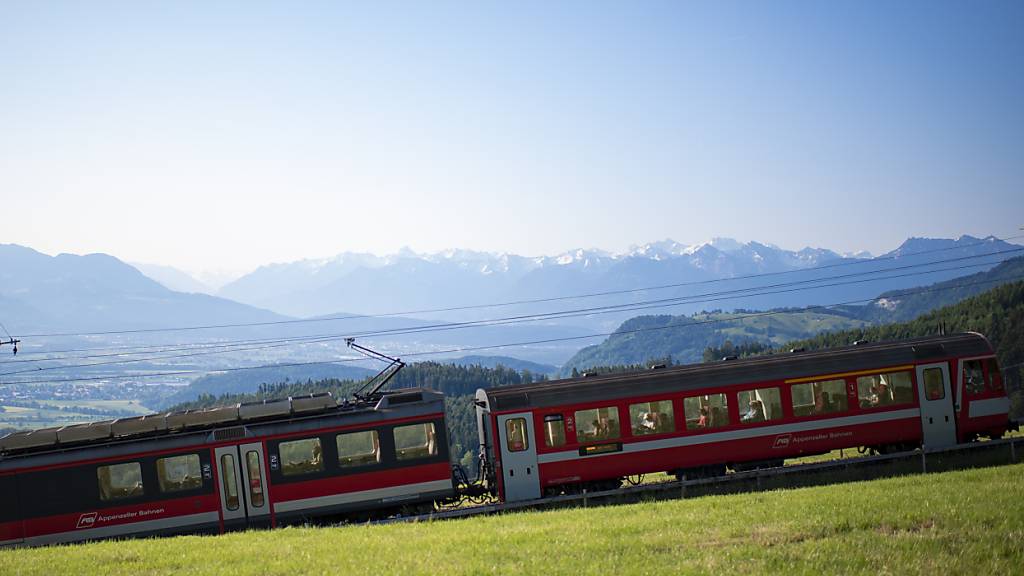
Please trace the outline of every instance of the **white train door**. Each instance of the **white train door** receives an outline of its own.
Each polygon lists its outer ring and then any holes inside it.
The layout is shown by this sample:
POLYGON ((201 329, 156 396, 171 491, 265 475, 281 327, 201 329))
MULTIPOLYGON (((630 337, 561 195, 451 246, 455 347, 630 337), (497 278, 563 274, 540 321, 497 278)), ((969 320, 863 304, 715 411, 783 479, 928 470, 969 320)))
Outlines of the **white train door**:
POLYGON ((500 447, 504 493, 507 502, 540 498, 540 485, 537 464, 536 441, 532 423, 532 412, 524 412, 497 416, 497 428, 500 447))
POLYGON ((216 464, 218 473, 218 489, 221 499, 221 513, 226 530, 248 526, 270 526, 270 508, 267 490, 267 481, 262 445, 258 443, 250 443, 239 446, 223 446, 215 449, 216 464))
POLYGON ((921 365, 916 368, 917 383, 923 434, 923 444, 926 449, 940 448, 957 444, 956 423, 952 397, 948 363, 944 363, 921 365))

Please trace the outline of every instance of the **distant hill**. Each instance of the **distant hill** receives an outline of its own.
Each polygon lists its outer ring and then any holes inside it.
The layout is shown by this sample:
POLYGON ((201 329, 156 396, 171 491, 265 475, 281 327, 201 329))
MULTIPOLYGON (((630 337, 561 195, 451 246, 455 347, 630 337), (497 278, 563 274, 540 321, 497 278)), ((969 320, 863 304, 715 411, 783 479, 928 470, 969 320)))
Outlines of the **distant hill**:
POLYGON ((278 314, 210 295, 175 292, 150 279, 133 267, 111 256, 103 254, 47 256, 29 248, 9 244, 0 246, 0 316, 9 331, 16 335, 49 330, 54 332, 122 330, 175 326, 278 321, 286 318, 278 314))
POLYGON ((574 367, 580 372, 594 367, 640 364, 654 358, 669 358, 678 363, 700 362, 705 348, 721 348, 727 341, 734 345, 750 342, 772 345, 781 345, 791 340, 803 339, 819 334, 909 320, 928 312, 990 290, 996 286, 1024 278, 1024 257, 1018 257, 1001 263, 991 270, 938 283, 922 288, 885 292, 876 303, 864 306, 846 306, 809 312, 777 310, 769 316, 741 318, 745 315, 732 313, 699 314, 691 316, 642 316, 631 319, 621 325, 615 334, 599 344, 582 349, 562 366, 560 374, 569 374, 574 367))
POLYGON ((220 396, 256 393, 263 384, 296 383, 303 383, 309 380, 319 381, 328 379, 347 380, 361 380, 376 374, 376 371, 360 367, 338 364, 270 367, 239 371, 210 374, 197 379, 184 389, 165 399, 155 409, 160 409, 193 401, 203 395, 220 396))
POLYGON ((574 368, 581 372, 594 367, 641 364, 653 359, 671 358, 674 363, 693 363, 701 361, 705 349, 709 347, 722 347, 727 341, 736 344, 750 341, 777 344, 825 331, 831 331, 867 325, 863 320, 829 312, 794 312, 758 317, 756 313, 709 313, 690 316, 640 316, 623 323, 614 334, 601 343, 584 348, 563 365, 559 373, 564 376, 569 374, 574 368))
POLYGON ((548 375, 553 374, 559 370, 557 366, 542 364, 505 356, 489 356, 471 355, 452 360, 456 365, 465 366, 479 366, 487 368, 495 368, 499 366, 503 366, 521 372, 525 370, 538 375, 548 375))
POLYGON ((990 270, 934 284, 925 291, 904 294, 905 291, 890 291, 879 295, 879 301, 863 307, 858 316, 873 323, 881 323, 911 320, 923 314, 941 307, 957 303, 969 297, 986 292, 998 285, 1024 279, 1024 257, 1018 257, 1003 262, 990 270))
POLYGON ((214 294, 215 289, 186 273, 170 266, 133 262, 131 265, 150 278, 167 288, 178 292, 214 294))

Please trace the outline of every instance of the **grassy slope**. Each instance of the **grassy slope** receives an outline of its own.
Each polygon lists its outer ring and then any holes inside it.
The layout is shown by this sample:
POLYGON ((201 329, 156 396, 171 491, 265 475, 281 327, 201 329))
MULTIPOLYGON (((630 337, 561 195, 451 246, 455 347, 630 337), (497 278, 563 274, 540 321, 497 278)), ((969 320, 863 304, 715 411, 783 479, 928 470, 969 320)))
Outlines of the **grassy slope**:
POLYGON ((474 574, 479 573, 608 574, 749 573, 811 574, 828 573, 898 573, 983 574, 1018 573, 1024 557, 1024 464, 1004 467, 813 488, 612 507, 518 514, 447 522, 317 529, 289 529, 222 536, 110 542, 64 547, 0 551, 0 574, 161 574, 165 573, 264 574, 474 574))

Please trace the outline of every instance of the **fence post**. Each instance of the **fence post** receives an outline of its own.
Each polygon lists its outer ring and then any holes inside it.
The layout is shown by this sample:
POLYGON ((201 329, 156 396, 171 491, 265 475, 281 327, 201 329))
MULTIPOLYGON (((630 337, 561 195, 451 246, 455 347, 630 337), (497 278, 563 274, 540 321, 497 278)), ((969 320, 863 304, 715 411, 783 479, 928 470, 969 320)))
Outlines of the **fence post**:
POLYGON ((588 503, 587 488, 583 488, 583 504, 584 508, 588 508, 588 503))
POLYGON ((1010 445, 1011 463, 1016 463, 1015 445, 1016 443, 1015 439, 1010 439, 1010 445))
POLYGON ((925 448, 922 446, 921 454, 922 472, 927 474, 926 452, 925 448))

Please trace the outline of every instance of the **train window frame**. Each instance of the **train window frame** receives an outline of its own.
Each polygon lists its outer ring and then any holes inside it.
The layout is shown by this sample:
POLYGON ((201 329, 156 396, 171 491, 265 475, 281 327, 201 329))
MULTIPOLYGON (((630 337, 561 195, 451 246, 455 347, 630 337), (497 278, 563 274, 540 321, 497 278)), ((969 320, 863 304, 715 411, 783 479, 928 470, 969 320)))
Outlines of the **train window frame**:
POLYGON ((423 459, 435 457, 439 454, 436 427, 433 421, 429 422, 421 422, 392 428, 392 438, 394 442, 395 457, 398 462, 423 459), (424 430, 423 440, 423 444, 414 444, 400 447, 399 440, 399 431, 413 430, 417 428, 424 430))
POLYGON ((630 419, 630 428, 633 436, 640 436, 671 433, 675 431, 674 405, 672 399, 662 399, 630 404, 628 408, 630 419))
POLYGON ((925 396, 928 401, 936 401, 945 399, 945 386, 942 368, 936 367, 931 368, 927 368, 923 370, 925 396), (930 378, 937 373, 938 379, 930 378))
POLYGON ((782 396, 781 386, 769 386, 767 387, 746 389, 736 392, 737 407, 741 409, 745 406, 749 408, 740 416, 739 423, 745 425, 754 425, 783 419, 782 396))
POLYGON ((128 500, 146 495, 141 462, 136 461, 97 466, 96 472, 100 501, 105 502, 128 500), (116 468, 119 474, 123 474, 122 470, 128 470, 134 467, 134 472, 129 473, 138 479, 129 489, 128 485, 116 486, 112 484, 113 474, 116 468), (124 492, 122 493, 114 493, 115 490, 124 492))
POLYGON ((522 417, 510 418, 505 421, 505 428, 506 448, 508 452, 521 452, 529 450, 529 442, 526 419, 522 417))
POLYGON ((245 457, 245 463, 249 481, 249 502, 255 508, 261 508, 265 504, 262 474, 262 460, 257 450, 247 450, 245 457))
POLYGON ((857 404, 860 410, 871 410, 884 409, 896 406, 905 406, 913 403, 916 397, 915 385, 916 381, 913 371, 909 370, 876 371, 856 377, 857 404), (881 397, 876 390, 880 384, 885 384, 887 391, 881 397), (904 391, 905 399, 897 400, 897 390, 904 391), (878 378, 877 383, 872 379, 878 378))
POLYGON ((320 437, 308 437, 292 440, 281 441, 277 446, 280 462, 281 474, 286 477, 306 476, 324 472, 325 468, 323 453, 323 444, 320 437), (286 459, 284 451, 298 448, 305 443, 309 443, 311 447, 309 451, 310 458, 297 461, 286 459))
POLYGON ((238 485, 238 480, 234 460, 234 454, 227 453, 221 455, 220 462, 221 476, 221 480, 223 488, 224 500, 223 505, 229 511, 234 511, 239 509, 240 505, 240 495, 238 485))
POLYGON ((961 368, 961 376, 963 383, 965 397, 971 398, 985 395, 989 388, 985 374, 985 361, 982 359, 963 360, 961 368), (971 368, 970 364, 976 364, 976 368, 971 368), (969 375, 969 371, 974 373, 969 375))
POLYGON ((379 432, 375 429, 340 433, 335 436, 335 444, 337 455, 338 466, 342 469, 376 465, 382 463, 382 453, 379 432), (360 452, 346 452, 346 448, 342 446, 343 438, 351 438, 368 435, 371 449, 372 450, 360 452))
POLYGON ((1002 378, 1002 373, 996 358, 990 358, 985 362, 986 374, 986 383, 990 392, 1001 395, 1005 393, 1005 384, 1002 378))
POLYGON ((618 405, 606 405, 574 411, 574 419, 576 426, 577 441, 581 443, 604 442, 611 440, 617 440, 621 438, 621 419, 618 405), (584 432, 583 423, 594 428, 593 434, 584 432), (601 427, 601 419, 608 421, 601 427), (607 432, 601 433, 602 427, 607 432), (580 415, 586 415, 582 419, 580 415))
POLYGON ((545 447, 550 448, 560 448, 566 445, 567 441, 565 419, 562 414, 548 414, 543 417, 544 443, 545 447), (556 424, 561 425, 557 428, 553 427, 556 424))
POLYGON ((202 463, 199 453, 190 453, 188 454, 180 454, 157 458, 155 462, 158 490, 163 494, 167 494, 195 490, 203 487, 202 463), (188 470, 180 482, 167 477, 168 465, 177 466, 178 461, 184 461, 188 470))
POLYGON ((791 406, 793 417, 810 417, 825 416, 848 411, 849 406, 847 382, 845 378, 834 378, 829 379, 798 383, 790 385, 791 406), (808 398, 810 402, 803 402, 801 398, 808 398), (805 389, 808 394, 803 394, 805 389))
POLYGON ((729 410, 729 395, 722 392, 699 394, 683 397, 683 408, 685 427, 687 431, 696 432, 702 432, 732 426, 731 416, 729 410), (721 400, 721 406, 715 406, 717 400, 721 400), (704 407, 708 409, 707 413, 701 412, 704 407), (703 417, 704 425, 700 424, 703 417), (695 412, 690 410, 695 407, 695 412))

